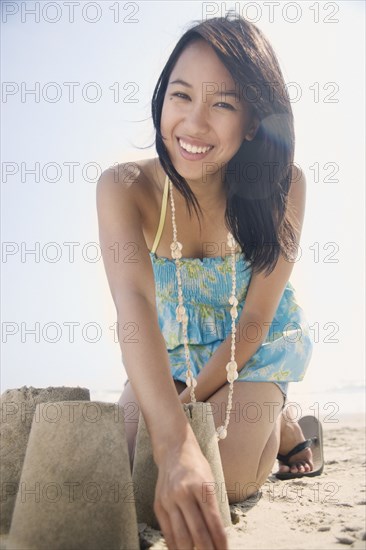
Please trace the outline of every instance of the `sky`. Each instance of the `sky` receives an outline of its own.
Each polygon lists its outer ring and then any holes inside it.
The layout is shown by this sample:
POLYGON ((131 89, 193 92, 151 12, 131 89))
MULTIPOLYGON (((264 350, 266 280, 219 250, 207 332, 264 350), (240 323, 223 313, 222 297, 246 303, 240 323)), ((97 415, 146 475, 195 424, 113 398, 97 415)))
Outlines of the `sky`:
POLYGON ((95 190, 100 171, 117 163, 156 156, 150 101, 157 80, 176 42, 193 21, 224 14, 231 8, 255 23, 268 37, 278 57, 289 90, 295 119, 296 144, 295 162, 303 168, 307 181, 306 211, 300 246, 301 252, 290 279, 309 322, 314 344, 313 355, 303 382, 290 385, 293 395, 318 393, 323 405, 341 398, 339 392, 350 392, 349 409, 363 408, 364 365, 365 193, 364 155, 365 145, 364 122, 364 5, 363 1, 329 2, 79 2, 73 11, 65 2, 2 2, 1 63, 2 94, 1 111, 2 200, 1 205, 2 263, 1 310, 2 317, 1 390, 27 385, 37 387, 64 385, 89 387, 95 396, 121 392, 126 375, 115 330, 116 313, 100 255, 95 190))

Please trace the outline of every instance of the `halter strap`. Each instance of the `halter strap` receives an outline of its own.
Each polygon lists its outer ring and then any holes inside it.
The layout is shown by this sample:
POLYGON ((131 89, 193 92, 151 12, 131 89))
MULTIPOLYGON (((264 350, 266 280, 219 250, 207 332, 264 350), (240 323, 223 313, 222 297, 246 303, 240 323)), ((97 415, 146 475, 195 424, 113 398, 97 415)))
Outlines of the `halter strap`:
POLYGON ((158 246, 163 229, 165 221, 167 204, 168 194, 168 190, 169 180, 168 175, 166 175, 162 203, 161 211, 160 215, 160 219, 157 231, 151 252, 155 253, 158 246))

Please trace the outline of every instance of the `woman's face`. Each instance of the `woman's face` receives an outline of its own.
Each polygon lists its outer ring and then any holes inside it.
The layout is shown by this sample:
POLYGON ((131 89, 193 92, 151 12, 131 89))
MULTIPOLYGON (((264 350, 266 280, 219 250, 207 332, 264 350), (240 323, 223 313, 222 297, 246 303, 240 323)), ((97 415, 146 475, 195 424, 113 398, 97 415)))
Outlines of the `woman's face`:
POLYGON ((255 127, 247 104, 237 96, 226 93, 235 91, 237 95, 239 90, 227 69, 219 59, 212 48, 204 40, 189 44, 179 57, 169 79, 162 110, 161 123, 161 131, 171 160, 178 173, 187 180, 203 180, 207 175, 207 180, 216 179, 219 173, 236 153, 245 138, 252 139, 255 133, 255 127), (200 153, 184 150, 187 145, 210 146, 210 151, 200 153), (184 142, 182 149, 179 137, 184 142), (188 84, 173 82, 179 80, 188 84))

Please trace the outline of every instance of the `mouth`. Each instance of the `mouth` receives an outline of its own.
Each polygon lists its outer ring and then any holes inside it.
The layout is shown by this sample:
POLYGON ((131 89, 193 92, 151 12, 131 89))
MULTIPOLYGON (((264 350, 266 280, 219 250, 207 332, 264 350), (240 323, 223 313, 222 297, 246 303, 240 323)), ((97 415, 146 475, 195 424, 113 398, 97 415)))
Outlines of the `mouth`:
POLYGON ((215 146, 201 146, 203 147, 192 146, 179 138, 177 138, 178 147, 182 157, 188 160, 200 160, 206 157, 215 146))

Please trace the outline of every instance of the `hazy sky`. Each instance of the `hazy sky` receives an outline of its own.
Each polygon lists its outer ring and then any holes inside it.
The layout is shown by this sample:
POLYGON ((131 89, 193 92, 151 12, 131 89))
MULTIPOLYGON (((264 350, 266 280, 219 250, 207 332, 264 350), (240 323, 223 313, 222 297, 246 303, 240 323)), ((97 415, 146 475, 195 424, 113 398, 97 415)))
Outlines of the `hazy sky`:
POLYGON ((35 2, 2 2, 2 265, 2 390, 18 386, 78 385, 101 390, 121 390, 126 376, 114 330, 116 314, 99 251, 95 190, 100 171, 115 163, 156 156, 154 147, 140 151, 134 147, 152 145, 154 138, 151 116, 151 98, 158 76, 175 44, 191 22, 209 15, 223 15, 232 7, 254 22, 265 32, 277 53, 286 82, 290 83, 296 131, 295 159, 307 176, 307 204, 301 243, 301 256, 290 278, 311 326, 315 345, 311 362, 301 388, 305 391, 317 387, 330 393, 337 387, 364 383, 364 196, 364 2, 109 2, 80 2, 73 10, 63 2, 41 3, 34 14, 35 2))

